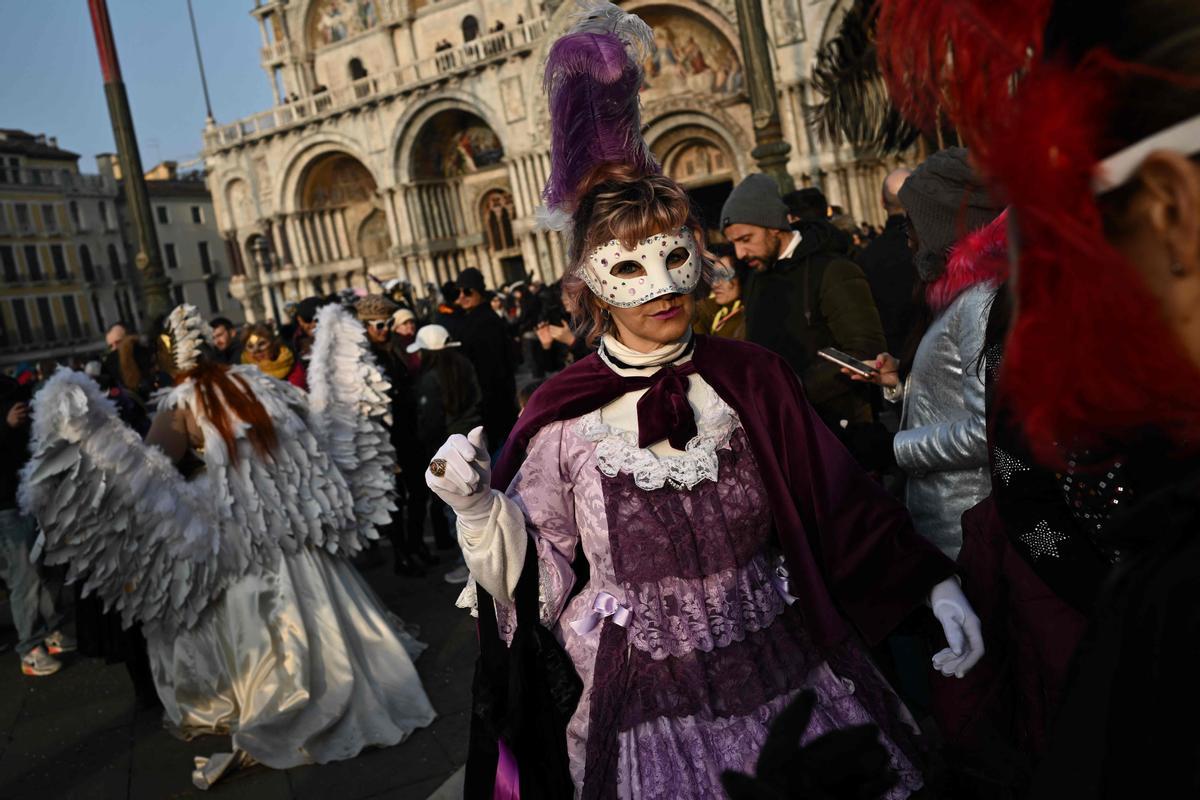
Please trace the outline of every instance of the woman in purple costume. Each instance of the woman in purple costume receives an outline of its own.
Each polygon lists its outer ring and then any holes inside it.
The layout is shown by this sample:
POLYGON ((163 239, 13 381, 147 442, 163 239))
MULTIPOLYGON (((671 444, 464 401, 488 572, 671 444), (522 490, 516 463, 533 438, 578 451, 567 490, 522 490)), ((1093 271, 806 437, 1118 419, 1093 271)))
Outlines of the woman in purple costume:
POLYGON ((952 576, 952 564, 914 532, 905 511, 865 475, 808 406, 796 377, 779 357, 753 345, 691 334, 697 298, 710 262, 684 190, 659 172, 640 137, 636 92, 642 81, 637 41, 652 41, 640 20, 605 4, 554 45, 546 68, 554 124, 554 167, 545 195, 548 207, 571 227, 570 269, 564 284, 574 296, 579 332, 600 344, 597 353, 576 363, 535 392, 493 473, 480 429, 448 440, 431 463, 426 481, 457 512, 460 543, 472 577, 459 604, 479 611, 481 648, 466 797, 565 797, 546 780, 555 747, 539 746, 529 717, 554 715, 545 703, 526 679, 553 656, 543 644, 532 662, 519 654, 514 597, 536 591, 539 622, 562 644, 583 690, 565 725, 562 769, 578 798, 721 798, 723 770, 752 771, 772 719, 804 688, 816 692, 816 708, 802 742, 850 725, 875 723, 899 781, 887 797, 904 798, 922 786, 913 721, 863 651, 928 600, 952 645, 936 659, 945 674, 964 674, 983 652, 977 619, 952 576))

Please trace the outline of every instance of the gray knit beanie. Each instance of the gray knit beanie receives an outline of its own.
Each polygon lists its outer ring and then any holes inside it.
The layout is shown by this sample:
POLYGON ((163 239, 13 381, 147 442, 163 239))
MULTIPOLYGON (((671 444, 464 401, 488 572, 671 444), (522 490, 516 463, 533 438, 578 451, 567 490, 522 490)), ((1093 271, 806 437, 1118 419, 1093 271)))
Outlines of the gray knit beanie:
POLYGON ((991 198, 983 182, 968 163, 968 151, 964 148, 949 148, 933 154, 917 167, 904 183, 899 192, 899 198, 917 234, 920 248, 914 260, 921 278, 928 282, 939 276, 944 269, 947 252, 965 235, 987 225, 998 215, 1001 209, 991 198))
POLYGON ((748 176, 733 190, 723 205, 721 212, 721 230, 733 224, 745 224, 787 231, 791 230, 787 215, 787 208, 781 199, 778 186, 774 179, 765 174, 757 173, 748 176))

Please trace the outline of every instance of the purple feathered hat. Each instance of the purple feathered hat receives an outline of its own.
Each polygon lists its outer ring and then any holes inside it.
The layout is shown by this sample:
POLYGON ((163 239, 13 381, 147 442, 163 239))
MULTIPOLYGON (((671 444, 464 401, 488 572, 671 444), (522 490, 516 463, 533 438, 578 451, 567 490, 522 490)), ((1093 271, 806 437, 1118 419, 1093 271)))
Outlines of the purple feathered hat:
POLYGON ((562 230, 579 203, 578 191, 582 181, 596 166, 606 163, 628 164, 646 175, 661 172, 641 133, 639 92, 643 84, 642 59, 654 49, 652 31, 646 23, 609 2, 582 0, 580 19, 552 46, 545 65, 544 86, 548 97, 552 129, 552 168, 542 196, 549 216, 542 219, 545 226, 562 230))

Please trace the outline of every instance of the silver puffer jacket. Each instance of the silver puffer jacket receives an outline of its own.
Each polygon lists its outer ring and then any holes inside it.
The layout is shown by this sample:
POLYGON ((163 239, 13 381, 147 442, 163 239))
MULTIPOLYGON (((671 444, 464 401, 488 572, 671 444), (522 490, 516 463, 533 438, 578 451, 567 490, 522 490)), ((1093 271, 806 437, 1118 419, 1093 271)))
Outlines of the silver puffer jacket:
POLYGON ((996 288, 985 282, 963 291, 933 322, 919 344, 910 373, 903 387, 903 405, 900 430, 893 443, 897 463, 907 474, 906 502, 917 530, 951 558, 956 558, 962 542, 961 515, 990 493, 986 434, 984 386, 980 366, 988 314, 996 288))

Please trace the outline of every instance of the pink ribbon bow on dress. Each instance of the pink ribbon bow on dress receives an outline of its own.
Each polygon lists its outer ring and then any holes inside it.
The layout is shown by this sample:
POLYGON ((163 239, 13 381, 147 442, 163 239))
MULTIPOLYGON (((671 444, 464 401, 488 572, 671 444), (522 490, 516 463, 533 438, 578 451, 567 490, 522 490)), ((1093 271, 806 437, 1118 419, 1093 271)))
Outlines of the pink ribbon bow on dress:
POLYGON ((595 596, 592 609, 580 618, 570 623, 570 627, 579 635, 586 635, 595 629, 603 619, 611 617, 613 622, 620 627, 627 627, 632 611, 627 607, 620 605, 614 595, 602 591, 595 596))

